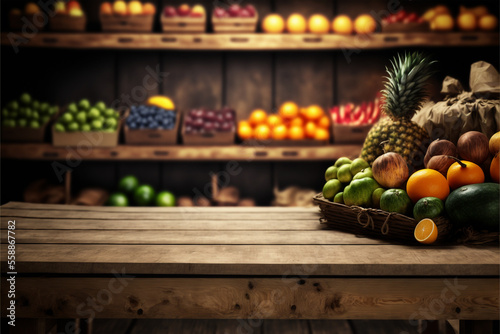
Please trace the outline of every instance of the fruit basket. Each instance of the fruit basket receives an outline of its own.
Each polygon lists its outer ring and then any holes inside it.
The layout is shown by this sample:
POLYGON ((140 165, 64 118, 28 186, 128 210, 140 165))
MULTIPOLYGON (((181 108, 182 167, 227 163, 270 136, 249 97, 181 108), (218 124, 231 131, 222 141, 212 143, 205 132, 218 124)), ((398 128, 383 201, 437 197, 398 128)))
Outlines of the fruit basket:
POLYGON ((59 14, 54 16, 50 21, 50 31, 69 31, 80 32, 85 31, 86 25, 87 20, 85 16, 76 17, 63 14, 59 14))
POLYGON ((153 29, 154 15, 150 14, 136 15, 126 16, 113 14, 113 15, 100 14, 100 19, 103 32, 151 32, 153 29))
POLYGON ((429 25, 428 22, 412 22, 404 23, 400 22, 390 23, 384 23, 384 21, 381 25, 381 30, 383 33, 402 32, 426 32, 430 31, 429 25))
POLYGON ((233 4, 226 9, 222 7, 215 7, 212 13, 212 22, 214 33, 251 33, 256 31, 258 20, 259 18, 258 13, 253 5, 241 6, 237 4, 233 4))
MULTIPOLYGON (((414 219, 398 213, 390 213, 382 210, 370 208, 365 208, 357 206, 349 206, 342 204, 329 201, 320 193, 313 198, 314 202, 319 205, 321 212, 321 221, 330 228, 367 236, 415 244, 417 243, 414 237, 414 230, 418 222, 414 219)), ((433 220, 438 229, 438 237, 437 242, 442 242, 448 240, 451 235, 452 229, 452 225, 445 217, 440 217, 433 220)))
POLYGON ((205 32, 206 28, 206 17, 169 17, 161 16, 162 31, 168 33, 200 33, 205 32))
POLYGON ((227 107, 220 110, 216 110, 194 109, 185 114, 183 118, 182 135, 183 143, 187 145, 230 145, 235 143, 235 111, 227 107))
POLYGON ((1 134, 1 138, 2 142, 12 142, 35 143, 40 143, 44 142, 45 138, 46 130, 49 125, 53 119, 52 117, 51 120, 43 124, 38 128, 14 127, 11 128, 7 127, 2 127, 1 134))
POLYGON ((173 145, 177 144, 178 131, 180 123, 180 113, 175 113, 175 121, 172 128, 140 128, 135 119, 128 115, 124 127, 124 136, 126 144, 137 145, 173 145))

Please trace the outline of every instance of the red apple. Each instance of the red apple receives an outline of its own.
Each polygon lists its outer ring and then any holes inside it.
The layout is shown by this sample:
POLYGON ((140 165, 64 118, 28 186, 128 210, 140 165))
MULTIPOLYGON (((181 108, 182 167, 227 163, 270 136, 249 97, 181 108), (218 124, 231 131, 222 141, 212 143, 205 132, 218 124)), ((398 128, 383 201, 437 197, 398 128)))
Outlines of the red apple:
POLYGON ((214 10, 214 16, 220 18, 227 17, 229 16, 225 9, 221 7, 216 7, 214 10))
POLYGON ((240 13, 241 7, 237 4, 233 4, 229 7, 228 12, 231 17, 238 17, 240 13))
POLYGON ((250 4, 249 4, 244 7, 244 9, 245 9, 250 13, 251 17, 255 16, 256 12, 257 12, 254 6, 250 4))
POLYGON ((187 16, 191 13, 191 9, 189 5, 185 4, 181 4, 183 5, 178 6, 177 10, 177 14, 180 16, 187 16))
POLYGON ((177 12, 175 8, 176 7, 170 6, 166 6, 164 10, 164 16, 169 17, 173 17, 177 16, 177 12))
POLYGON ((402 22, 403 20, 407 15, 406 11, 403 9, 401 10, 397 13, 395 14, 396 18, 396 22, 402 22))
POLYGON ((418 20, 418 15, 414 12, 410 13, 409 13, 405 19, 406 21, 411 22, 417 22, 418 20))
POLYGON ((246 18, 252 17, 253 16, 251 12, 248 9, 244 8, 240 10, 239 17, 246 18))

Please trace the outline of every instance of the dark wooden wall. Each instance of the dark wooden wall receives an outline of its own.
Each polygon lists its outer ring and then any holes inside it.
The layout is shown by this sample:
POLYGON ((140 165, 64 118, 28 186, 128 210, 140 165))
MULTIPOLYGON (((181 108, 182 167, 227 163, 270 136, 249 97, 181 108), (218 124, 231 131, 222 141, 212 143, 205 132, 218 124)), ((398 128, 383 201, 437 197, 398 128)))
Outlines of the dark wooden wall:
MULTIPOLYGON (((335 104, 371 100, 382 87, 382 78, 391 58, 398 52, 411 51, 411 49, 359 50, 271 52, 210 52, 107 50, 23 49, 16 55, 9 46, 1 46, 1 91, 2 105, 26 90, 37 98, 62 105, 85 97, 93 101, 104 100, 107 104, 119 99, 126 104, 126 95, 135 103, 140 103, 147 97, 139 94, 149 67, 169 74, 158 86, 147 91, 148 96, 160 93, 172 97, 180 111, 198 107, 218 108, 228 104, 236 109, 239 119, 246 118, 255 107, 273 111, 284 101, 293 100, 302 105, 319 104, 326 109, 335 104)), ((226 163, 140 162, 117 163, 113 162, 85 162, 74 169, 75 189, 82 186, 95 185, 112 189, 121 176, 132 173, 159 189, 170 189, 180 195, 193 195, 193 188, 202 189, 209 180, 209 173, 223 170, 226 163)), ((319 191, 323 185, 323 170, 333 162, 281 163, 242 162, 243 173, 231 179, 231 184, 241 187, 242 195, 256 198, 260 205, 268 205, 272 197, 271 189, 275 182, 281 187, 298 184, 319 191)), ((253 0, 261 16, 276 11, 286 16, 294 11, 308 15, 318 12, 331 17, 338 13, 356 14, 373 11, 379 12, 387 6, 386 0, 346 1, 253 0)), ((432 99, 439 100, 440 81, 448 74, 459 79, 467 87, 470 64, 479 60, 486 60, 498 66, 499 55, 497 47, 479 48, 428 48, 423 50, 439 60, 439 70, 430 88, 432 99)), ((8 161, 2 161, 2 202, 19 199, 24 184, 50 171, 50 164, 8 161)), ((90 18, 89 29, 99 31, 97 14, 100 1, 81 1, 90 18)), ((2 2, 2 19, 9 9, 23 2, 9 0, 2 2)), ((403 1, 401 6, 425 8, 425 4, 403 1)), ((198 1, 211 9, 213 1, 198 1)), ((171 0, 171 4, 187 2, 183 0, 171 0)), ((451 8, 459 7, 455 1, 451 8)), ((434 2, 426 2, 429 7, 434 2)))

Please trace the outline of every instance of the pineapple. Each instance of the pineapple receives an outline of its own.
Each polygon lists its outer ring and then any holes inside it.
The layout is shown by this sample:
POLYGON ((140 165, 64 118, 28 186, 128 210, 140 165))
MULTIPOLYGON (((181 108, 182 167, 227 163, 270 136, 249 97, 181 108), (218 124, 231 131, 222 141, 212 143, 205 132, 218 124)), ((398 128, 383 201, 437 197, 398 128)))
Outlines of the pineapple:
POLYGON ((420 108, 426 96, 425 88, 426 82, 432 74, 430 67, 434 62, 427 59, 420 53, 405 54, 402 59, 400 55, 392 61, 392 69, 386 69, 389 77, 386 77, 385 88, 382 92, 385 102, 383 111, 390 117, 384 118, 375 124, 368 134, 363 146, 361 157, 371 164, 379 156, 387 152, 395 152, 399 154, 405 159, 409 166, 418 169, 422 167, 425 151, 430 139, 426 130, 410 120, 420 108))

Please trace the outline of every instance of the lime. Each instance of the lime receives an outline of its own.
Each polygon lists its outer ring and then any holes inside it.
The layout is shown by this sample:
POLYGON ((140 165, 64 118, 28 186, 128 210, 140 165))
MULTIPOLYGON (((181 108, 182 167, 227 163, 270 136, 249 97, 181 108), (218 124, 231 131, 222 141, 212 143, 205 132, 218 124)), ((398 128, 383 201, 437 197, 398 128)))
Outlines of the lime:
POLYGON ((372 203, 372 194, 374 190, 380 187, 374 179, 366 177, 368 178, 353 180, 344 190, 343 198, 346 205, 355 205, 365 207, 370 207, 372 203))
POLYGON ((129 195, 133 194, 136 189, 139 185, 139 183, 138 178, 133 175, 128 175, 122 178, 121 178, 118 184, 118 190, 124 193, 129 195))
POLYGON ((339 167, 345 164, 351 164, 352 162, 349 158, 345 157, 342 157, 340 158, 336 161, 334 165, 335 167, 339 167))
POLYGON ((80 128, 82 132, 90 132, 92 129, 90 125, 88 124, 81 124, 81 127, 80 128))
POLYGON ((340 181, 336 179, 332 179, 328 181, 324 184, 323 191, 323 195, 325 199, 327 199, 332 200, 335 196, 336 194, 342 190, 342 185, 340 181))
POLYGON ((20 127, 26 127, 27 125, 28 124, 26 119, 18 119, 17 124, 20 127))
POLYGON ((31 104, 31 107, 35 110, 39 110, 40 108, 40 102, 37 100, 33 100, 31 104))
POLYGON ((102 122, 99 120, 93 120, 91 124, 92 129, 95 130, 101 130, 102 128, 102 122))
POLYGON ((122 193, 114 193, 109 197, 108 202, 108 206, 124 207, 128 206, 128 199, 126 195, 122 193))
POLYGON ((354 176, 365 168, 367 168, 369 167, 369 163, 364 160, 365 159, 359 158, 357 158, 352 161, 350 169, 352 176, 354 176))
POLYGON ((32 119, 37 120, 40 118, 39 112, 35 110, 35 111, 32 112, 31 117, 32 119))
POLYGON ((61 123, 57 123, 54 125, 54 129, 59 132, 65 132, 65 126, 61 123))
POLYGON ((339 181, 346 184, 352 181, 352 175, 350 171, 350 164, 342 164, 338 169, 337 173, 337 177, 339 181))
POLYGON ((101 112, 104 112, 106 109, 106 105, 103 101, 99 101, 93 106, 101 112))
POLYGON ((73 122, 74 119, 73 114, 69 113, 64 113, 61 118, 61 120, 64 124, 68 124, 72 122, 73 122))
POLYGON ((380 208, 385 211, 390 212, 395 212, 403 214, 410 212, 411 206, 411 200, 405 190, 399 189, 389 189, 383 193, 380 199, 380 208))
POLYGON ((344 204, 343 196, 343 192, 340 192, 336 194, 333 201, 336 203, 339 203, 344 204))
POLYGON ((444 209, 443 201, 441 199, 434 197, 425 197, 418 200, 413 209, 413 215, 415 220, 419 221, 425 218, 434 218, 442 214, 444 209))
POLYGON ((78 106, 79 109, 84 109, 82 110, 86 111, 90 109, 90 103, 88 99, 83 99, 79 101, 78 106))
POLYGON ((20 99, 19 99, 22 104, 24 105, 28 105, 30 104, 32 99, 31 100, 31 96, 27 93, 23 93, 22 95, 21 93, 20 99))
POLYGON ((76 103, 70 103, 67 108, 67 110, 68 112, 76 114, 78 112, 78 108, 76 103))
POLYGON ((59 110, 60 109, 56 106, 53 106, 49 108, 48 114, 52 115, 56 114, 59 110))
POLYGON ((44 102, 40 104, 40 109, 39 107, 40 112, 44 113, 48 113, 50 106, 47 102, 44 102))
POLYGON ((149 185, 141 185, 135 190, 134 195, 134 200, 137 205, 141 206, 145 206, 149 205, 154 201, 155 197, 155 192, 153 188, 149 185))
POLYGON ((81 111, 76 114, 76 121, 81 124, 85 124, 87 121, 87 113, 83 111, 81 111))
POLYGON ((336 179, 337 177, 338 167, 332 166, 331 166, 326 170, 325 175, 325 181, 327 181, 331 179, 336 179))
POLYGON ((7 106, 8 109, 13 110, 17 110, 19 109, 19 105, 18 101, 14 101, 16 100, 9 102, 7 106))
POLYGON ((39 122, 36 120, 32 120, 31 122, 30 120, 29 126, 32 128, 39 128, 40 126, 39 122))
POLYGON ((372 207, 375 208, 380 208, 380 199, 385 190, 384 188, 378 188, 374 190, 372 194, 372 207))
POLYGON ((353 180, 357 179, 361 179, 367 177, 373 178, 372 168, 370 167, 368 167, 363 169, 355 175, 353 176, 353 180))
POLYGON ((156 205, 162 207, 171 207, 175 206, 176 202, 176 199, 174 195, 170 192, 166 191, 161 191, 156 197, 156 205))
POLYGON ((117 123, 116 119, 111 117, 112 118, 106 118, 104 123, 104 127, 108 129, 115 129, 117 125, 117 123))
POLYGON ((100 111, 96 108, 91 108, 88 112, 88 118, 93 120, 98 119, 101 115, 100 116, 100 111))
POLYGON ((104 116, 108 118, 110 117, 114 117, 115 112, 114 109, 110 108, 106 108, 103 113, 104 116))
POLYGON ((79 130, 79 124, 76 122, 70 122, 72 123, 68 124, 67 129, 69 131, 74 132, 79 130))

